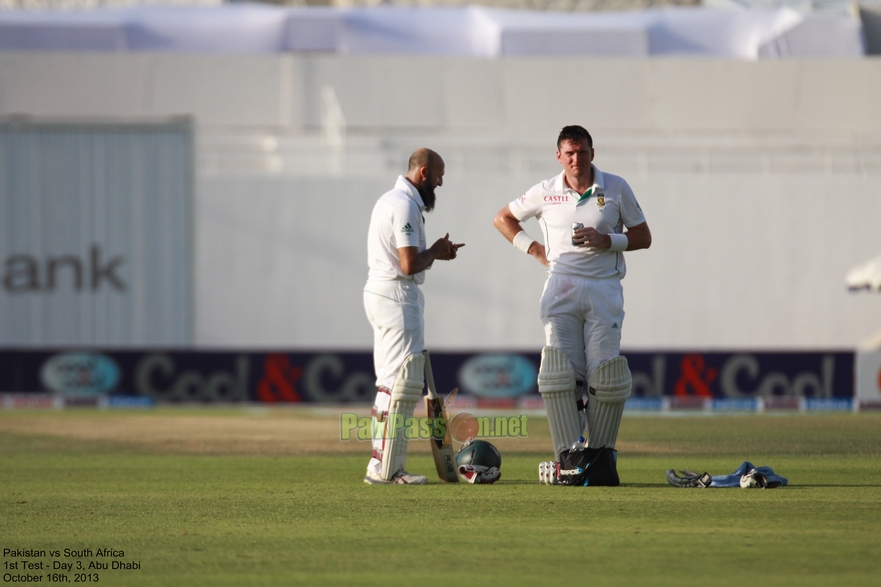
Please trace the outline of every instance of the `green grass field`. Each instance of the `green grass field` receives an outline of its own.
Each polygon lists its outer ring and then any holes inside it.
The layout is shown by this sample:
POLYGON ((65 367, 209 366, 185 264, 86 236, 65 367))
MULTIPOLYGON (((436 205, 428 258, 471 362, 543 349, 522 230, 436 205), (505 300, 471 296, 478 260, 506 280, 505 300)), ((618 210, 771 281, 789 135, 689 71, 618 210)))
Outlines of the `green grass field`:
MULTIPOLYGON (((339 418, 330 411, 203 409, 161 409, 141 413, 68 410, 64 412, 0 412, 0 545, 4 583, 25 575, 113 585, 550 585, 739 585, 760 582, 783 586, 881 585, 881 414, 649 417, 625 415, 619 439, 619 471, 623 486, 616 488, 568 488, 537 485, 537 462, 549 459, 547 424, 543 417, 530 417, 529 439, 493 439, 503 454, 502 479, 494 485, 365 486, 361 481, 370 446, 339 441, 339 418), (727 475, 745 460, 768 466, 789 479, 790 487, 772 490, 681 489, 668 486, 663 471, 674 467, 727 475), (117 560, 139 569, 77 570, 75 565, 117 560), (46 550, 46 556, 14 556, 14 550, 46 550), (22 570, 25 561, 42 563, 43 569, 22 570), (63 551, 92 551, 91 556, 64 556, 63 551), (97 550, 117 550, 116 556, 97 557, 97 550), (73 563, 71 571, 51 569, 59 563, 73 563)), ((426 442, 413 442, 407 469, 435 477, 426 442)))

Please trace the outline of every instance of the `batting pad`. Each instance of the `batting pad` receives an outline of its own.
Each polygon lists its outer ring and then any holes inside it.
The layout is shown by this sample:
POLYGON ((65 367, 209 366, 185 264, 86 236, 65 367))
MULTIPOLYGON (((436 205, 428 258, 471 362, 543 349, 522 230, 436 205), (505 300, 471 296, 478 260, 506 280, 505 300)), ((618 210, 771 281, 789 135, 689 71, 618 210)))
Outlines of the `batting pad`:
POLYGON ((545 405, 555 456, 567 449, 582 435, 583 427, 579 419, 575 395, 575 374, 571 362, 563 352, 551 346, 545 346, 542 351, 541 362, 538 378, 538 388, 545 405))
POLYGON ((599 366, 589 379, 588 424, 588 447, 593 448, 605 447, 614 449, 625 403, 631 394, 632 382, 631 374, 625 357, 620 356, 604 362, 599 366))
POLYGON ((385 421, 384 436, 384 447, 382 453, 381 477, 385 480, 390 480, 394 474, 405 468, 408 444, 408 439, 405 433, 407 420, 413 417, 416 404, 421 398, 424 385, 424 364, 425 358, 422 353, 413 353, 406 358, 392 389, 389 408, 389 414, 385 421))

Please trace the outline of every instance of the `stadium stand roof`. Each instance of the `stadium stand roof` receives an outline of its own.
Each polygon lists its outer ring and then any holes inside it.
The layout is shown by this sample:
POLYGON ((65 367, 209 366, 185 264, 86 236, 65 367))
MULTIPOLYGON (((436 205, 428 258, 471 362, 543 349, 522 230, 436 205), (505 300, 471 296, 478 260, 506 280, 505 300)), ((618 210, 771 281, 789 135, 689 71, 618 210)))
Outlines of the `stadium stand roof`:
POLYGON ((744 59, 833 57, 844 58, 861 57, 865 52, 861 20, 855 15, 831 12, 799 11, 786 6, 767 8, 712 8, 673 6, 633 11, 606 12, 537 10, 519 10, 478 6, 295 7, 243 3, 212 6, 142 5, 82 10, 0 10, 0 50, 114 51, 157 51, 217 53, 323 52, 333 54, 413 54, 486 58, 542 56, 642 57, 655 56, 702 56, 744 59))

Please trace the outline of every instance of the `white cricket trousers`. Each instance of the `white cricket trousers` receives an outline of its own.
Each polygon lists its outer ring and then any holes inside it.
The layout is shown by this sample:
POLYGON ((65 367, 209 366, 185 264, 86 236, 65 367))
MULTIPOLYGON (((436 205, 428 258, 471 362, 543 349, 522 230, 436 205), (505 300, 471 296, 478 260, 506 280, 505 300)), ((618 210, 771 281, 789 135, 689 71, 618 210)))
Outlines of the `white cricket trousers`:
POLYGON ((621 330, 624 318, 623 301, 623 289, 619 278, 596 279, 562 274, 550 274, 546 282, 540 303, 540 313, 546 336, 546 344, 562 351, 572 362, 577 380, 585 382, 601 363, 620 355, 621 330))
POLYGON ((393 281, 389 282, 368 282, 363 292, 365 311, 374 331, 374 362, 376 377, 376 386, 391 390, 406 357, 414 353, 421 353, 424 348, 424 296, 417 284, 407 281, 393 281))
MULTIPOLYGON (((391 282, 370 282, 365 286, 363 295, 365 310, 374 332, 374 361, 377 391, 373 408, 375 427, 377 414, 382 418, 387 417, 391 398, 390 394, 404 361, 410 354, 423 352, 424 346, 424 298, 419 286, 412 282, 395 281, 391 282)), ((374 436, 372 456, 368 464, 368 470, 376 474, 381 472, 383 455, 385 451, 385 439, 381 436, 374 436)))

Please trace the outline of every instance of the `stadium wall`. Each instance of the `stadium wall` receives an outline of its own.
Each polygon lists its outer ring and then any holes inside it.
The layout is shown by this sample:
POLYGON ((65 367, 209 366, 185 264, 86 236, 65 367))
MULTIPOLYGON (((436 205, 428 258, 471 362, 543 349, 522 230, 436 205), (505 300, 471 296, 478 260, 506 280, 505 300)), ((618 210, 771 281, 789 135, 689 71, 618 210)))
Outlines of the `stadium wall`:
POLYGON ((0 123, 0 231, 2 235, 0 277, 0 345, 185 345, 191 341, 192 155, 192 130, 187 123, 153 124, 46 124, 19 122, 0 123))
MULTIPOLYGON (((623 340, 626 349, 852 349, 881 329, 878 296, 847 293, 842 279, 849 268, 881 250, 879 180, 881 176, 881 62, 876 59, 745 61, 706 59, 526 59, 482 60, 424 57, 342 57, 325 55, 231 56, 212 55, 0 53, 0 114, 7 120, 125 123, 190 119, 195 129, 195 198, 193 210, 193 332, 185 346, 200 348, 368 349, 372 342, 359 294, 366 274, 363 252, 368 215, 375 199, 392 185, 413 148, 430 145, 445 155, 447 172, 436 211, 428 218, 430 238, 450 234, 467 245, 458 261, 433 267, 426 283, 428 345, 437 350, 533 349, 543 339, 536 308, 545 276, 541 268, 511 248, 491 227, 493 214, 535 182, 558 172, 553 141, 561 125, 580 122, 595 134, 598 168, 625 176, 637 192, 655 237, 652 249, 629 254, 625 291, 628 314, 623 340)), ((13 252, 3 243, 0 256, 6 263, 13 252)))

